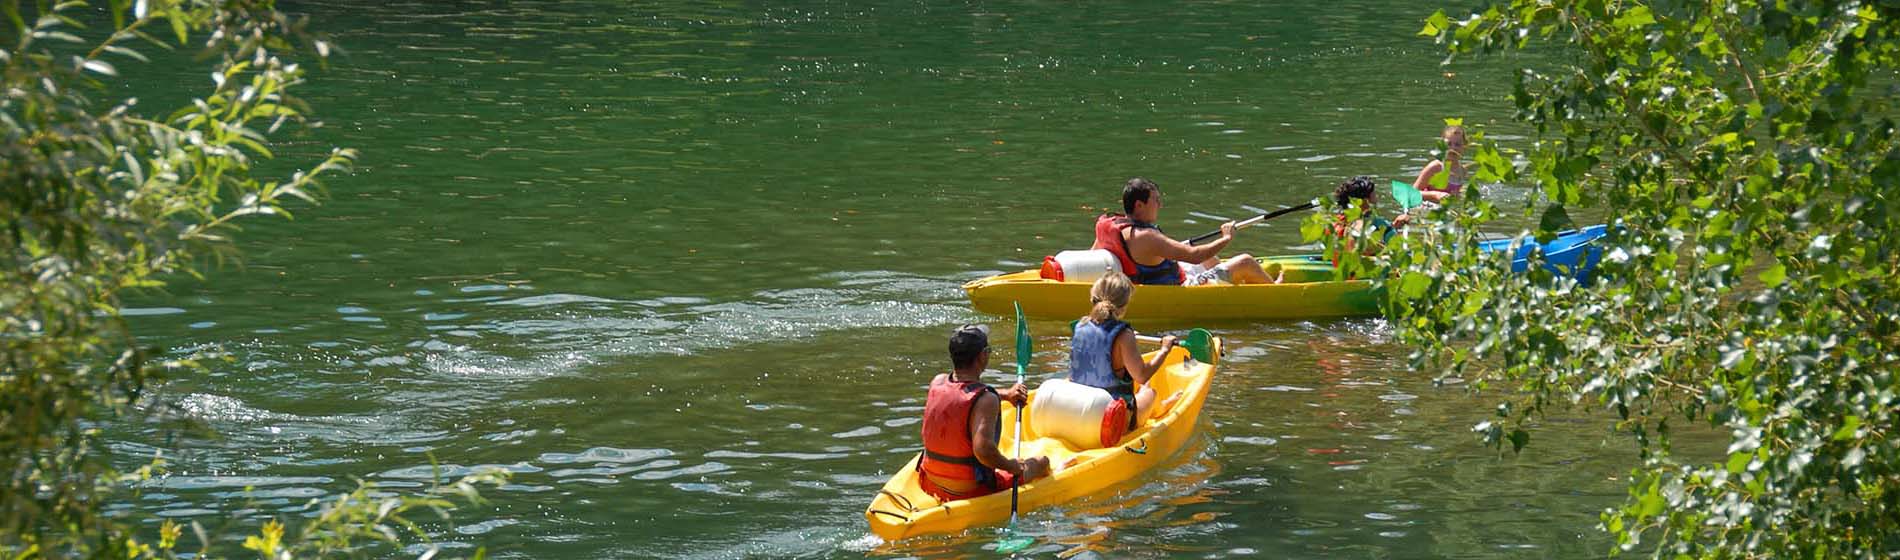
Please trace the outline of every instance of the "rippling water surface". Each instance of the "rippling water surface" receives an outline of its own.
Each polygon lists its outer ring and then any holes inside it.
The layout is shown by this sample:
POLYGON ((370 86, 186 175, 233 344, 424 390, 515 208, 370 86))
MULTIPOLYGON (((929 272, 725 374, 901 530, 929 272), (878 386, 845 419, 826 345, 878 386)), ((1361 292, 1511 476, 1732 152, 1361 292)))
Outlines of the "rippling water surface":
MULTIPOLYGON (((331 181, 329 200, 288 222, 254 222, 244 231, 246 262, 136 298, 128 314, 146 342, 172 352, 227 351, 206 373, 164 383, 158 398, 218 430, 216 438, 147 424, 119 426, 114 437, 128 458, 165 452, 173 469, 125 506, 159 517, 215 520, 309 513, 309 502, 367 480, 399 489, 489 466, 513 471, 511 483, 433 534, 438 544, 509 558, 983 555, 994 530, 886 544, 870 535, 861 514, 876 488, 915 451, 925 382, 946 367, 944 337, 955 324, 986 320, 1007 334, 1007 321, 971 312, 957 285, 1087 243, 1093 213, 1116 204, 1123 179, 1151 176, 1169 193, 1162 225, 1181 235, 1323 194, 1350 174, 1406 179, 1427 161, 1442 116, 1463 115, 1511 142, 1505 61, 1444 66, 1430 41, 1411 37, 1429 10, 1414 3, 1350 0, 1320 4, 1207 2, 1147 5, 835 2, 795 6, 699 2, 644 6, 607 2, 329 2, 297 6, 347 49, 307 90, 325 125, 289 139, 278 152, 285 162, 309 161, 336 145, 362 149, 362 166, 331 181)), ((1025 515, 1038 554, 1072 557, 1187 556, 1502 557, 1600 556, 1610 543, 1592 529, 1598 510, 1621 500, 1623 466, 1635 452, 1589 410, 1547 419, 1527 453, 1498 455, 1468 433, 1496 401, 1409 369, 1382 320, 1359 320, 1211 325, 1231 348, 1205 409, 1201 437, 1159 471, 1088 500, 1025 515)), ((1291 219, 1243 232, 1236 249, 1262 254, 1302 251, 1291 219)), ((1061 323, 1036 322, 1036 376, 1060 375, 1067 363, 1061 323)), ((1521 188, 1489 185, 1488 197, 1522 201, 1521 188)))

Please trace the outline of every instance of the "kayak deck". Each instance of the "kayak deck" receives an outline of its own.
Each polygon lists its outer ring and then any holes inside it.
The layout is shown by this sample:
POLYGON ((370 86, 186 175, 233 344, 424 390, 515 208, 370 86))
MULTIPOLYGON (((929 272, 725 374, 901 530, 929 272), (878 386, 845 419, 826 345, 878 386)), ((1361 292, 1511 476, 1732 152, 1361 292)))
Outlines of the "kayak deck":
MULTIPOLYGON (((1060 439, 1041 436, 1025 413, 1021 457, 1047 455, 1056 473, 1021 486, 1019 499, 1021 511, 1029 511, 1084 497, 1141 474, 1176 453, 1193 433, 1216 366, 1189 359, 1186 349, 1178 347, 1170 352, 1162 368, 1151 380, 1159 403, 1177 392, 1181 395, 1168 409, 1154 411, 1115 446, 1097 449, 1077 449, 1060 439)), ((922 534, 954 533, 973 527, 999 524, 1009 519, 1011 498, 1008 490, 971 499, 942 502, 920 489, 917 477, 917 456, 913 456, 881 489, 864 513, 874 534, 889 541, 922 534)), ((1002 440, 998 446, 1005 456, 1016 457, 1014 406, 1006 402, 1002 406, 1002 440)), ((1214 355, 1220 354, 1220 340, 1214 339, 1214 355)))

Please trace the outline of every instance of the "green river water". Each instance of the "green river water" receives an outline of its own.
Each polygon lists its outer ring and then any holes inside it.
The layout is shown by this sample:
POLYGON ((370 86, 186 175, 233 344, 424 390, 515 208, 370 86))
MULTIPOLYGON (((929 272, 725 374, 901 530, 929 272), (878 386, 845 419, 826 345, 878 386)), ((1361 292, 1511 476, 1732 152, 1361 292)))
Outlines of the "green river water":
MULTIPOLYGON (((118 426, 113 439, 126 458, 164 451, 172 470, 120 508, 245 532, 259 517, 310 513, 309 501, 367 481, 412 488, 429 480, 431 453, 449 475, 488 465, 514 471, 511 482, 433 533, 438 546, 500 558, 986 556, 996 530, 886 544, 870 534, 861 513, 878 487, 916 451, 925 383, 947 367, 945 337, 957 324, 982 320, 1009 334, 1010 320, 972 312, 959 283, 1030 266, 1057 250, 1086 247, 1094 213, 1117 202, 1125 178, 1150 176, 1169 194, 1161 225, 1178 235, 1322 195, 1351 174, 1407 179, 1428 160, 1442 117, 1463 115, 1506 144, 1526 142, 1504 99, 1512 60, 1492 58, 1440 68, 1441 49, 1413 35, 1432 8, 1404 1, 1101 3, 672 3, 356 1, 290 4, 348 49, 305 90, 325 124, 280 143, 280 161, 306 163, 336 145, 362 149, 361 166, 331 180, 324 205, 298 208, 296 221, 250 221, 242 235, 245 260, 134 298, 127 313, 144 342, 176 352, 223 349, 233 360, 161 385, 157 398, 209 423, 220 437, 169 434, 161 423, 118 426)), ((1411 369, 1381 319, 1209 325, 1229 346, 1193 444, 1158 470, 1088 500, 1025 514, 1023 530, 1040 539, 1029 555, 1073 557, 1220 556, 1399 558, 1598 557, 1611 545, 1594 527, 1600 509, 1620 502, 1633 448, 1598 411, 1545 419, 1523 455, 1498 454, 1470 434, 1497 400, 1411 369)), ((1241 233, 1234 249, 1261 254, 1307 252, 1292 217, 1241 233)), ((1039 379, 1066 371, 1064 324, 1032 321, 1039 379)), ((1523 188, 1493 184, 1487 197, 1522 202, 1523 188)), ((178 77, 181 90, 206 81, 195 71, 178 77)))

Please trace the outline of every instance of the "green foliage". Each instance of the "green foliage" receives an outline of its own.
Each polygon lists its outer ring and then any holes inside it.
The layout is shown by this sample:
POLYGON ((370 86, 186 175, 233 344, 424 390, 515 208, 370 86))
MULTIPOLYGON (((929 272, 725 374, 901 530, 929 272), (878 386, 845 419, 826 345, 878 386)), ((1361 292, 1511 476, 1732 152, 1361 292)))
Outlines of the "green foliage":
POLYGON ((1596 285, 1588 287, 1546 273, 1510 274, 1503 259, 1471 250, 1477 228, 1498 213, 1470 189, 1426 233, 1399 240, 1369 264, 1392 268, 1401 289, 1387 289, 1385 305, 1403 341, 1417 347, 1416 364, 1512 391, 1497 420, 1477 429, 1492 445, 1528 445, 1527 423, 1553 405, 1588 402, 1612 411, 1643 449, 1625 504, 1601 516, 1623 550, 1651 546, 1657 556, 1720 558, 1775 557, 1881 557, 1900 549, 1900 447, 1893 438, 1900 395, 1900 152, 1896 152, 1896 70, 1900 68, 1900 6, 1887 1, 1627 2, 1610 0, 1508 0, 1483 7, 1462 18, 1433 13, 1421 31, 1447 47, 1451 57, 1522 50, 1541 67, 1519 70, 1512 86, 1519 117, 1539 135, 1525 153, 1507 153, 1474 140, 1468 156, 1477 182, 1530 185, 1534 196, 1521 213, 1541 237, 1572 224, 1571 212, 1587 209, 1615 220, 1596 285), (1705 423, 1731 436, 1725 455, 1710 458, 1675 456, 1669 441, 1671 419, 1705 423))
MULTIPOLYGON (((183 531, 177 524, 160 527, 158 547, 137 540, 131 521, 101 514, 118 492, 150 475, 151 466, 134 473, 118 473, 99 438, 98 423, 129 412, 156 371, 191 366, 189 359, 149 363, 117 314, 121 290, 158 285, 164 274, 191 272, 199 256, 228 254, 233 219, 251 215, 285 215, 284 201, 312 200, 319 176, 345 168, 356 155, 342 148, 283 180, 263 180, 250 174, 258 161, 272 157, 266 136, 301 120, 306 108, 291 92, 305 74, 288 56, 312 49, 321 58, 331 49, 265 0, 111 0, 99 7, 83 1, 20 3, 0 0, 0 214, 0 246, 8 247, 0 287, 0 359, 0 521, 0 556, 168 557, 183 531), (156 119, 141 115, 136 99, 108 100, 101 79, 117 79, 119 64, 147 62, 146 52, 192 47, 211 69, 207 93, 156 119)), ((400 515, 413 508, 447 508, 438 492, 412 497, 377 497, 366 488, 342 496, 285 541, 282 525, 270 525, 246 546, 272 557, 339 550, 350 537, 395 538, 387 523, 414 527, 400 515)), ((448 491, 473 491, 465 481, 448 491)))

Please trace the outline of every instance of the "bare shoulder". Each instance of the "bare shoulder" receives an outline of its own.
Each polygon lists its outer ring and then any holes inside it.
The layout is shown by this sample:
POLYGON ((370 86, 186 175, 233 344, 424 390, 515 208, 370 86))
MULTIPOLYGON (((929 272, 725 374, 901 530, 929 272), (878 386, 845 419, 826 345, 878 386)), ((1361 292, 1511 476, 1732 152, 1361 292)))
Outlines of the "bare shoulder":
POLYGON ((1130 235, 1129 244, 1131 250, 1140 250, 1145 254, 1158 254, 1164 257, 1173 258, 1172 250, 1176 242, 1164 233, 1155 229, 1142 228, 1133 230, 1130 235))
POLYGON ((1167 239, 1168 237, 1158 229, 1144 228, 1131 228, 1129 236, 1131 241, 1142 240, 1167 239))
POLYGON ((1000 410, 1000 397, 993 391, 982 391, 976 398, 973 404, 973 412, 982 412, 986 415, 992 411, 1000 410))

